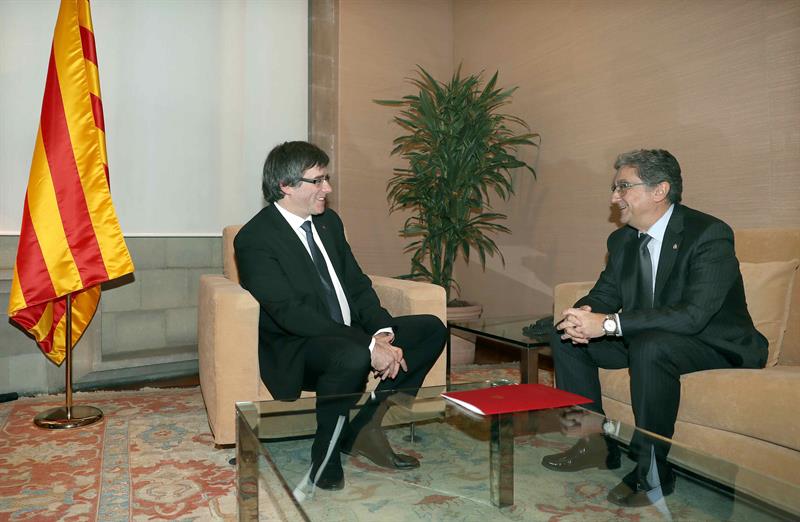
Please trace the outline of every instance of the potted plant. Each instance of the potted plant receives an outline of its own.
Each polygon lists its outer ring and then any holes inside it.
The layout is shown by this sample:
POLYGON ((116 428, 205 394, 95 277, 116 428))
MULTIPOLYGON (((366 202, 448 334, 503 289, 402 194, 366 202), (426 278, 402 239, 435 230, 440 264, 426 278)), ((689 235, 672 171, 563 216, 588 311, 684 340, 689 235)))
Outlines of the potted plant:
MULTIPOLYGON (((407 160, 409 166, 395 169, 387 187, 390 210, 411 212, 399 234, 412 240, 405 249, 412 254, 410 273, 400 277, 426 280, 443 287, 446 291, 449 307, 464 305, 462 301, 451 299, 453 290, 460 294, 460 288, 453 276, 454 264, 460 253, 468 263, 471 255, 476 253, 484 270, 486 255, 502 254, 491 235, 511 231, 501 223, 508 216, 493 211, 490 202, 490 192, 506 201, 514 193, 511 171, 520 168, 536 177, 535 169, 517 156, 518 147, 526 146, 539 147, 540 138, 521 118, 499 112, 509 101, 516 88, 503 89, 496 86, 497 71, 483 87, 480 73, 461 78, 460 66, 447 84, 437 81, 423 67, 418 67, 418 77, 409 80, 419 91, 398 100, 374 100, 379 104, 401 109, 393 120, 407 133, 395 138, 392 152, 407 160), (523 133, 516 133, 511 126, 523 129, 523 133)), ((454 320, 452 308, 448 308, 448 320, 454 320)))

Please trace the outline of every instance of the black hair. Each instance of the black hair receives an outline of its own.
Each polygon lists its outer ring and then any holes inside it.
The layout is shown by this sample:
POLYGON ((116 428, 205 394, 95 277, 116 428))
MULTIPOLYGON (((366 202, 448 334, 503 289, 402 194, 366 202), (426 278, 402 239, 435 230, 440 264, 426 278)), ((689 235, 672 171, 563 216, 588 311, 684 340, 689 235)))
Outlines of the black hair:
POLYGON ((266 201, 272 203, 285 197, 280 186, 296 186, 305 171, 314 167, 326 167, 329 162, 329 157, 325 152, 315 145, 304 141, 292 141, 283 143, 273 148, 269 153, 264 163, 262 181, 262 190, 266 201))

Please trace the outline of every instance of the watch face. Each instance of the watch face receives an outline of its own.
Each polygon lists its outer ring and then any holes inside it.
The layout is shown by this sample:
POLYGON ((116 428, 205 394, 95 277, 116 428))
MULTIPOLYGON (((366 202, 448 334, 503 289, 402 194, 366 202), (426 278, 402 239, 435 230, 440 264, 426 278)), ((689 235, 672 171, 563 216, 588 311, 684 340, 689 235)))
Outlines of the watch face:
POLYGON ((604 330, 607 332, 612 333, 616 331, 616 322, 612 319, 606 319, 603 324, 604 330))

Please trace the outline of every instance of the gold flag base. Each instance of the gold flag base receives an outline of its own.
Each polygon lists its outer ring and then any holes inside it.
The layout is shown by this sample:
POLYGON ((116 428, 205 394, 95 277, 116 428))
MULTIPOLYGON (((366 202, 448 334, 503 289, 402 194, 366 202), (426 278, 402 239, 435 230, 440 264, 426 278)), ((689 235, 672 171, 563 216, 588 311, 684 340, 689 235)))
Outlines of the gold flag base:
POLYGON ((72 406, 72 359, 71 354, 73 346, 72 341, 72 294, 66 294, 66 323, 65 344, 66 402, 64 407, 56 407, 36 415, 33 422, 37 427, 49 429, 68 429, 86 426, 96 423, 104 417, 102 411, 95 407, 82 405, 72 406))
POLYGON ((40 428, 53 429, 69 429, 91 425, 103 419, 103 412, 97 408, 90 406, 82 406, 78 405, 70 408, 62 407, 53 408, 37 415, 34 419, 34 424, 40 428))

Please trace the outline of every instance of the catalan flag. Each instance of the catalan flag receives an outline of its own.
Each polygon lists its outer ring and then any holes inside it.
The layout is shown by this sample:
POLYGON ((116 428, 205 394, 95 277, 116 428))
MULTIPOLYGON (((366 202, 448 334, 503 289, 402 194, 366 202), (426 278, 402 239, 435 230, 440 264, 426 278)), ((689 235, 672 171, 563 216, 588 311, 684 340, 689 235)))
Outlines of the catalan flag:
POLYGON ((94 315, 100 298, 100 283, 131 273, 134 268, 115 213, 109 189, 105 134, 94 34, 88 0, 62 0, 53 36, 40 120, 24 204, 20 236, 8 309, 11 319, 33 335, 44 354, 56 364, 61 364, 66 354, 66 295, 72 294, 72 346, 77 342, 94 315))

